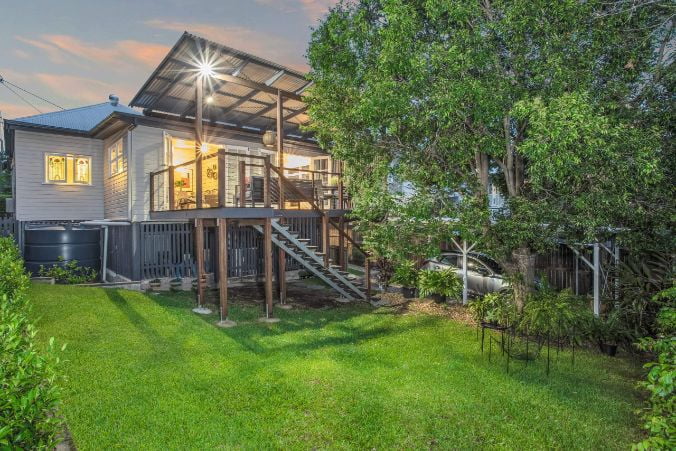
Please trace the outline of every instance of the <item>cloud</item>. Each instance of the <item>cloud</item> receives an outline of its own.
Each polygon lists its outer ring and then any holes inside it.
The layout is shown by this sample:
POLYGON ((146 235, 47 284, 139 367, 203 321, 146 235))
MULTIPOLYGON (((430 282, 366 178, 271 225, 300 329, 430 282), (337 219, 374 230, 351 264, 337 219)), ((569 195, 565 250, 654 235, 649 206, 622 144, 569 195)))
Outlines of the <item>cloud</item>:
POLYGON ((46 73, 38 73, 34 75, 38 81, 47 87, 53 92, 60 93, 68 97, 73 104, 88 104, 101 103, 107 100, 109 94, 113 93, 118 94, 123 102, 128 101, 133 93, 133 89, 125 88, 102 81, 78 76, 46 73))
POLYGON ((149 67, 155 67, 170 48, 164 45, 131 40, 116 41, 106 45, 94 45, 69 35, 49 34, 44 34, 35 39, 31 39, 21 36, 16 36, 17 40, 46 52, 52 62, 61 64, 67 62, 68 58, 74 58, 107 65, 110 69, 117 70, 135 65, 139 63, 149 67))
POLYGON ((282 12, 287 13, 296 13, 301 12, 310 20, 315 21, 322 17, 327 13, 330 7, 338 3, 338 0, 253 0, 258 4, 269 7, 273 7, 282 12))
POLYGON ((13 54, 17 57, 21 59, 30 59, 31 57, 31 55, 27 52, 23 50, 19 49, 14 49, 13 52, 13 54))
MULTIPOLYGON (((3 118, 8 119, 29 116, 39 114, 35 109, 25 104, 6 102, 0 101, 0 112, 3 118)), ((46 112, 52 110, 44 109, 40 108, 41 111, 46 112)))
POLYGON ((286 38, 240 26, 220 26, 204 23, 188 23, 159 20, 150 20, 143 23, 148 26, 159 29, 180 32, 187 31, 227 46, 253 54, 303 72, 307 71, 308 67, 303 56, 303 51, 286 38))

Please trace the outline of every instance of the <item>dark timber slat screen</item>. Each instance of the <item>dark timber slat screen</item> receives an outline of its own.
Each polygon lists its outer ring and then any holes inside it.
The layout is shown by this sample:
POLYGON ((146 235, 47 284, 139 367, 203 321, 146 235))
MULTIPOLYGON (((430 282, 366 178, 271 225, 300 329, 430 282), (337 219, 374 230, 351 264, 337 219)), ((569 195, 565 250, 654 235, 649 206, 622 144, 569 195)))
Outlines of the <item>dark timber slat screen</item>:
MULTIPOLYGON (((167 277, 194 277, 196 270, 194 255, 194 229, 191 223, 141 223, 141 270, 143 279, 149 279, 167 277)), ((238 227, 231 225, 228 229, 228 256, 229 264, 228 273, 229 277, 241 277, 254 276, 263 272, 263 260, 262 241, 260 235, 250 227, 238 227)), ((217 246, 215 228, 205 228, 205 272, 210 273, 217 271, 217 246)))
POLYGON ((12 214, 8 214, 0 213, 0 237, 5 236, 15 236, 17 228, 17 222, 12 214))
POLYGON ((133 244, 133 230, 131 225, 126 226, 115 226, 109 227, 107 265, 110 270, 129 279, 133 279, 133 252, 132 248, 133 244))

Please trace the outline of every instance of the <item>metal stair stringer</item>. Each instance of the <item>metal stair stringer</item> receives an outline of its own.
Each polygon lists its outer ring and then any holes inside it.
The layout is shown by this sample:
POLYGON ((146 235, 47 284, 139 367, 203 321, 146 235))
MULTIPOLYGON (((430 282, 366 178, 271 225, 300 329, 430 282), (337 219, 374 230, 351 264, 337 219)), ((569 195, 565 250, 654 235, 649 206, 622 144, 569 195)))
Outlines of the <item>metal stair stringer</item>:
POLYGON ((280 224, 278 220, 274 219, 272 221, 272 227, 274 231, 281 234, 286 240, 290 242, 306 256, 312 259, 316 265, 319 265, 322 269, 322 271, 328 272, 331 276, 335 278, 344 286, 364 301, 369 301, 367 295, 360 289, 351 282, 348 278, 332 267, 325 267, 324 264, 323 258, 316 254, 316 253, 313 249, 309 249, 305 243, 296 237, 297 234, 284 225, 280 224))
MULTIPOLYGON (((309 260, 302 257, 299 253, 287 246, 284 242, 273 236, 272 239, 273 243, 283 250, 302 265, 310 272, 326 283, 344 297, 350 300, 354 300, 353 296, 349 294, 342 288, 332 280, 321 270, 312 264, 309 260)), ((254 225, 253 228, 260 233, 264 235, 264 231, 262 227, 258 225, 254 225)))

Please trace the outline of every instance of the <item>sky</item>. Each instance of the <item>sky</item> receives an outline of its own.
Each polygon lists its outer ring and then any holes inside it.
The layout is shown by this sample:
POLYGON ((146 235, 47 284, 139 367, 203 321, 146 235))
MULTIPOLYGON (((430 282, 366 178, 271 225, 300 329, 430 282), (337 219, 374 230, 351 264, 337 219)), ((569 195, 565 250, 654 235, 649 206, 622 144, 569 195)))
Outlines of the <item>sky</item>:
MULTIPOLYGON (((0 76, 65 108, 72 108, 107 101, 109 93, 119 95, 121 103, 128 103, 181 34, 186 31, 302 71, 308 70, 305 55, 312 28, 337 0, 115 0, 111 1, 89 0, 0 0, 0 76)), ((4 118, 14 118, 39 113, 0 84, 0 111, 4 118)), ((55 111, 55 107, 18 91, 44 112, 55 111)))

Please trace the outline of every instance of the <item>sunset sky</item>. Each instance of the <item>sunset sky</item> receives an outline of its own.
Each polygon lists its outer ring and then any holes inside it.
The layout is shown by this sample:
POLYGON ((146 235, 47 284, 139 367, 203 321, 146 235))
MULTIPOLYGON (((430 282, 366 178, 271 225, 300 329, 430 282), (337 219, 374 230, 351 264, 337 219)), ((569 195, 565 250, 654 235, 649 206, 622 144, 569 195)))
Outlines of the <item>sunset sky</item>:
MULTIPOLYGON (((48 99, 65 108, 71 108, 105 101, 110 93, 118 94, 122 103, 128 102, 184 30, 232 47, 246 51, 296 69, 307 70, 304 55, 312 28, 336 0, 168 0, 164 1, 126 0, 103 2, 88 0, 26 0, 4 4, 0 18, 1 41, 0 50, 0 74, 8 80, 48 99)), ((38 112, 0 85, 0 111, 6 119, 34 114, 38 112)), ((42 112, 53 111, 54 107, 28 96, 42 112)))

